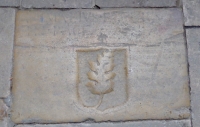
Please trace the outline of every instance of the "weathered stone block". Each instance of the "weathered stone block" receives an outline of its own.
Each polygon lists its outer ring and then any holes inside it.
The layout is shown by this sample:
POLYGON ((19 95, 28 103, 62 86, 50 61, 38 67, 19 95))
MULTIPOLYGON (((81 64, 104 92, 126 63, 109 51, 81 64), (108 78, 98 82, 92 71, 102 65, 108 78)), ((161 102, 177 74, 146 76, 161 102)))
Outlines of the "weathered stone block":
POLYGON ((0 6, 4 6, 13 7, 18 7, 20 4, 20 0, 0 0, 0 6))
POLYGON ((27 8, 93 8, 94 6, 94 0, 23 0, 22 3, 22 7, 27 8))
POLYGON ((19 125, 15 127, 191 127, 191 123, 190 120, 175 120, 173 121, 147 121, 133 122, 117 123, 91 123, 75 124, 69 124, 47 125, 19 125))
POLYGON ((96 2, 96 6, 97 5, 100 7, 172 7, 176 6, 176 0, 96 0, 95 4, 96 2))
POLYGON ((200 26, 200 1, 198 0, 183 0, 183 8, 185 20, 185 25, 188 26, 200 26))
POLYGON ((0 46, 0 97, 6 97, 9 95, 10 87, 11 74, 12 66, 12 55, 13 49, 14 35, 15 17, 15 9, 0 9, 0 46))
POLYGON ((193 127, 199 127, 200 125, 200 115, 199 117, 200 111, 200 104, 199 100, 200 94, 200 65, 199 67, 200 61, 200 29, 198 28, 191 28, 193 29, 188 29, 186 30, 187 36, 188 51, 189 65, 190 77, 191 95, 191 101, 192 111, 193 127))
POLYGON ((14 56, 13 88, 12 91, 13 98, 12 113, 12 120, 17 123, 30 123, 34 122, 43 123, 80 122, 88 119, 92 119, 96 121, 121 121, 145 119, 179 119, 188 118, 190 115, 189 109, 190 105, 188 82, 187 66, 182 15, 180 9, 103 9, 101 10, 71 10, 67 11, 51 10, 46 10, 18 11, 16 25, 16 38, 14 56))

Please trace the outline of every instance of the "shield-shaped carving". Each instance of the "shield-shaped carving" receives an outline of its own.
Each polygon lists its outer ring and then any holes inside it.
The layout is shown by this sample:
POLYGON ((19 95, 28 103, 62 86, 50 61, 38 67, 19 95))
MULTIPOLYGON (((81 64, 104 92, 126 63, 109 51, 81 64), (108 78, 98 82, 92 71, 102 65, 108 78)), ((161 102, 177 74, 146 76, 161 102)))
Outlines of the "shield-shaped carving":
POLYGON ((113 48, 111 49, 101 48, 99 49, 81 49, 77 50, 77 71, 78 69, 77 78, 77 91, 78 99, 82 106, 89 108, 95 109, 100 111, 104 111, 125 104, 128 98, 128 94, 127 77, 128 74, 127 69, 127 50, 122 48, 113 48))

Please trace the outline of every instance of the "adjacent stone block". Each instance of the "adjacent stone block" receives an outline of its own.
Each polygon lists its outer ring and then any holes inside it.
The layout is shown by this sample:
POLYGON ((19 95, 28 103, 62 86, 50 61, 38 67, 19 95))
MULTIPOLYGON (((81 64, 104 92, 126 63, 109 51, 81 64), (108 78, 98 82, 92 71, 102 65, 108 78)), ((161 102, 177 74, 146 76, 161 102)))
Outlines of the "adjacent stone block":
POLYGON ((20 4, 20 0, 0 0, 0 6, 4 6, 13 7, 18 7, 20 4))
POLYGON ((188 53, 189 63, 190 67, 189 69, 190 73, 190 77, 191 95, 191 99, 192 105, 191 103, 192 109, 192 115, 193 123, 193 127, 199 127, 200 125, 200 115, 199 117, 200 111, 200 104, 199 100, 200 94, 200 65, 199 67, 200 61, 200 29, 198 28, 193 28, 191 29, 187 29, 186 31, 187 35, 188 53))
POLYGON ((10 87, 11 74, 12 66, 12 60, 14 36, 15 17, 15 10, 13 9, 0 9, 0 97, 6 97, 9 95, 10 87))
POLYGON ((100 7, 172 7, 176 6, 176 0, 96 0, 95 4, 96 2, 96 6, 97 5, 100 7))
POLYGON ((23 0, 22 3, 22 7, 27 8, 93 8, 94 6, 94 0, 23 0))
POLYGON ((125 9, 75 10, 64 11, 54 10, 22 10, 18 11, 16 21, 16 36, 14 56, 13 88, 12 91, 13 98, 12 113, 12 120, 16 123, 50 123, 79 122, 91 119, 98 121, 123 121, 145 119, 178 119, 189 118, 190 114, 189 110, 190 104, 188 81, 187 65, 182 16, 181 9, 125 9))
POLYGON ((188 26, 200 26, 200 1, 198 0, 183 0, 183 8, 185 19, 185 25, 188 26))
POLYGON ((47 125, 19 125, 15 127, 191 127, 190 120, 178 120, 180 121, 175 120, 173 121, 149 121, 133 122, 117 123, 91 123, 75 124, 69 124, 47 125))

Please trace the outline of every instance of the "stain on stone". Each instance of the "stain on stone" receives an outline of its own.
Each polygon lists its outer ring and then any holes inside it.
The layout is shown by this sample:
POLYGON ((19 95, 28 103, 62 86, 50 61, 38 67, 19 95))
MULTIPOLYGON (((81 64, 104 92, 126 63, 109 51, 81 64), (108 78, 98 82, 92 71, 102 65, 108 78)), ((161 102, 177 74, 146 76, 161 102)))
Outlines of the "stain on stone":
POLYGON ((40 21, 43 23, 44 22, 44 18, 42 17, 40 17, 40 21))
POLYGON ((200 42, 198 42, 199 50, 200 52, 200 42))
POLYGON ((101 33, 102 34, 98 35, 98 41, 101 43, 106 43, 106 39, 109 37, 105 34, 101 33))

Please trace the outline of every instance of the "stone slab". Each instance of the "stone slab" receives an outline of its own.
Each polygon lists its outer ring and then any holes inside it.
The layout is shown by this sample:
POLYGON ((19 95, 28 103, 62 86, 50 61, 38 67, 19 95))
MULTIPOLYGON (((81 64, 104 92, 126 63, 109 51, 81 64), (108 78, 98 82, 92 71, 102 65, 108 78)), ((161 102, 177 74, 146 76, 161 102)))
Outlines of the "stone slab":
POLYGON ((200 66, 199 68, 200 60, 200 29, 198 28, 193 28, 191 29, 186 29, 187 37, 188 50, 189 66, 190 77, 191 95, 191 101, 192 111, 193 127, 199 127, 200 125, 200 115, 199 117, 200 111, 200 104, 199 100, 200 94, 200 66))
POLYGON ((185 25, 188 26, 200 26, 200 1, 198 0, 183 0, 183 8, 185 20, 185 25))
POLYGON ((0 97, 6 97, 9 95, 10 87, 11 74, 12 66, 12 57, 14 37, 15 16, 15 9, 7 9, 3 8, 5 9, 0 9, 0 97))
POLYGON ((15 127, 191 127, 190 120, 174 120, 172 121, 143 121, 133 122, 111 123, 90 123, 74 124, 66 124, 44 125, 38 125, 40 124, 32 125, 19 125, 15 127))
POLYGON ((94 0, 23 0, 22 3, 22 7, 25 8, 93 8, 94 6, 94 0))
POLYGON ((18 7, 20 4, 20 0, 0 0, 0 6, 9 7, 18 7))
POLYGON ((105 7, 175 7, 176 5, 176 0, 96 0, 95 3, 97 5, 100 7, 104 8, 105 7))
POLYGON ((16 123, 54 123, 81 122, 90 119, 97 121, 122 121, 146 119, 180 119, 189 118, 190 114, 189 110, 190 104, 188 81, 187 65, 182 16, 181 9, 125 9, 75 10, 64 11, 54 10, 22 10, 18 11, 16 21, 16 27, 14 59, 13 85, 12 93, 13 97, 12 114, 12 120, 16 123))

